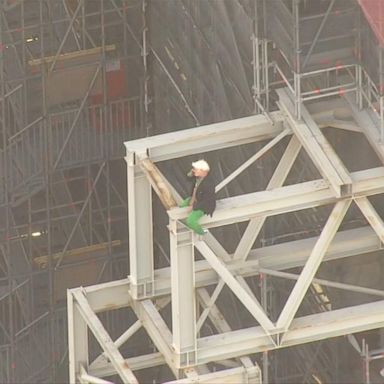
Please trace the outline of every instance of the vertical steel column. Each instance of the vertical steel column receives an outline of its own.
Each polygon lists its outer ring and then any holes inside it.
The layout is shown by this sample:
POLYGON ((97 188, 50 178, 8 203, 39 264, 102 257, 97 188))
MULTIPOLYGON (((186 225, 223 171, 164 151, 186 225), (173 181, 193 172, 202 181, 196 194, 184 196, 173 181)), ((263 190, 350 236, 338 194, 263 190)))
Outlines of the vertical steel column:
POLYGON ((172 320, 173 345, 180 360, 179 365, 184 366, 193 365, 196 360, 196 349, 197 345, 196 332, 196 309, 194 261, 194 253, 193 234, 191 230, 179 224, 174 220, 170 220, 170 247, 171 269, 172 320))
POLYGON ((135 153, 128 153, 125 159, 127 163, 127 180, 128 202, 129 243, 130 274, 131 284, 131 293, 136 299, 151 296, 153 291, 154 270, 153 249, 153 233, 152 210, 152 193, 150 184, 146 176, 135 162, 135 153))
POLYGON ((69 382, 73 384, 77 383, 77 376, 80 372, 80 367, 82 366, 88 369, 88 335, 87 326, 78 309, 77 308, 72 294, 68 293, 67 298, 68 326, 68 347, 69 369, 69 382))

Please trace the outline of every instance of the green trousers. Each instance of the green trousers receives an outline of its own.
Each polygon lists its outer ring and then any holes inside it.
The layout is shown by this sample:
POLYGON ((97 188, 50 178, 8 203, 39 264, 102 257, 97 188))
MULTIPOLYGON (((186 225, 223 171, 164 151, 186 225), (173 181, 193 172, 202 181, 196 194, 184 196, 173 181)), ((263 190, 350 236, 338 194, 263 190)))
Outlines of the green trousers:
MULTIPOLYGON (((203 211, 199 209, 197 210, 192 210, 189 214, 186 220, 186 225, 196 233, 200 235, 204 235, 204 231, 203 229, 199 223, 200 218, 204 215, 204 211, 203 211)), ((180 207, 187 207, 189 204, 191 197, 187 197, 189 198, 184 199, 180 205, 180 207)))

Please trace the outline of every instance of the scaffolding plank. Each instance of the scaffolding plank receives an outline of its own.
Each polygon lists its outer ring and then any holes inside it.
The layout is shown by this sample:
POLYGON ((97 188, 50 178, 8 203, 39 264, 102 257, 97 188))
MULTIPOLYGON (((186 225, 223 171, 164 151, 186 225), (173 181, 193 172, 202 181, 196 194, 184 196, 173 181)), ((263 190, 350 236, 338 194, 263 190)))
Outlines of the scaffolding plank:
MULTIPOLYGON (((91 255, 95 256, 96 253, 101 252, 106 252, 109 247, 116 247, 121 245, 121 240, 114 240, 110 242, 105 242, 83 247, 71 249, 66 252, 67 257, 76 257, 80 259, 91 255)), ((59 252, 51 255, 52 256, 46 255, 40 256, 33 259, 34 263, 40 268, 46 268, 48 264, 49 258, 50 256, 54 260, 58 260, 61 256, 63 252, 59 252)))
MULTIPOLYGON (((85 57, 89 59, 90 58, 95 59, 91 56, 103 54, 103 47, 96 47, 93 48, 76 51, 61 54, 57 57, 57 61, 71 61, 71 60, 85 57)), ((31 66, 37 66, 43 64, 51 63, 55 60, 55 56, 48 56, 41 58, 28 60, 28 64, 31 66)), ((104 46, 104 52, 114 51, 116 48, 114 44, 104 46)))

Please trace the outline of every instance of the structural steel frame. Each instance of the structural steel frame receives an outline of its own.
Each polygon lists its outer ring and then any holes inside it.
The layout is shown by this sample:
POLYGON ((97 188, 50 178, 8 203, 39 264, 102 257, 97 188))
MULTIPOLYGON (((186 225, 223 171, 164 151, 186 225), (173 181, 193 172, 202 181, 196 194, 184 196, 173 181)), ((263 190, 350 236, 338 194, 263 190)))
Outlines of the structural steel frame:
POLYGON ((69 290, 67 299, 72 313, 68 318, 70 330, 70 377, 72 383, 78 382, 84 372, 92 376, 105 377, 117 373, 124 382, 136 382, 132 372, 143 367, 141 361, 148 359, 148 366, 167 364, 177 379, 174 383, 195 382, 233 382, 248 382, 261 383, 261 371, 252 359, 253 354, 382 327, 384 323, 384 300, 375 301, 384 296, 384 291, 371 288, 314 278, 322 262, 343 258, 347 262, 350 257, 382 249, 384 238, 384 223, 369 200, 370 196, 384 193, 384 166, 349 173, 335 151, 331 149, 316 122, 332 111, 335 103, 323 103, 313 116, 304 108, 304 121, 293 118, 293 103, 287 90, 279 90, 281 111, 271 114, 272 122, 263 114, 142 139, 126 142, 130 249, 130 275, 127 279, 90 287, 69 290), (151 188, 160 196, 167 187, 175 202, 181 201, 178 193, 154 165, 157 181, 148 174, 145 161, 157 162, 248 143, 269 140, 265 146, 224 180, 223 185, 229 182, 285 136, 291 136, 288 145, 265 191, 261 191, 219 200, 213 217, 204 217, 200 222, 208 228, 248 221, 248 225, 234 253, 230 255, 210 232, 204 236, 196 235, 182 223, 187 216, 187 209, 165 204, 169 218, 170 266, 155 270, 153 262, 151 188), (318 237, 251 249, 267 217, 324 205, 333 207, 318 237), (311 284, 323 285, 376 296, 373 302, 297 317, 297 312, 311 284), (266 274, 296 281, 277 320, 272 321, 258 298, 244 278, 266 274), (256 326, 232 331, 215 303, 225 284, 254 318, 256 326), (115 343, 108 337, 96 313, 129 306, 139 319, 115 343), (322 179, 284 186, 284 182, 294 163, 301 147, 305 150, 322 175, 322 179), (144 327, 158 351, 154 354, 123 359, 117 348, 140 327, 144 327), (79 328, 85 338, 87 327, 95 335, 109 360, 89 362, 86 344, 81 342, 75 334, 79 328), (356 204, 370 225, 350 230, 337 231, 351 204, 356 204), (209 374, 209 363, 242 357, 238 367, 209 374), (171 296, 172 330, 163 318, 159 308, 161 299, 171 296), (199 330, 208 317, 214 324, 218 333, 210 336, 199 337, 199 330), (294 267, 303 267, 300 275, 287 273, 283 270, 294 267), (210 296, 205 287, 215 284, 216 288, 210 296), (203 260, 194 259, 195 249, 203 256, 203 260), (198 315, 196 310, 199 304, 205 309, 198 315), (342 183, 335 180, 335 175, 341 176, 342 183))

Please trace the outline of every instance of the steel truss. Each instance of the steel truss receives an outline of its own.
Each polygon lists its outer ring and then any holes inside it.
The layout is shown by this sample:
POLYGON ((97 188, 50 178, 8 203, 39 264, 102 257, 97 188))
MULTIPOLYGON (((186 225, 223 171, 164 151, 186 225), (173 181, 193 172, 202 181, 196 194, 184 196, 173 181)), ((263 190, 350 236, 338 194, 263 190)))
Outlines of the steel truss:
POLYGON ((130 248, 130 275, 127 279, 68 291, 70 356, 70 382, 94 382, 83 378, 84 374, 94 377, 105 377, 117 374, 125 382, 137 382, 133 372, 141 368, 163 364, 168 365, 176 379, 173 383, 195 382, 261 382, 261 372, 253 355, 259 353, 382 327, 384 323, 384 301, 372 297, 383 297, 384 291, 315 277, 321 264, 342 258, 347 264, 351 257, 381 249, 381 243, 384 239, 384 223, 369 198, 384 193, 384 166, 349 173, 319 128, 325 113, 334 114, 335 102, 320 103, 312 115, 305 109, 305 120, 294 119, 294 107, 287 90, 280 90, 280 112, 271 113, 272 123, 264 114, 152 137, 125 143, 127 168, 130 248), (218 185, 217 191, 232 180, 287 135, 291 138, 265 190, 221 199, 212 218, 204 217, 200 222, 211 231, 205 236, 195 235, 183 223, 188 210, 175 206, 180 200, 179 194, 153 163, 150 173, 148 164, 248 143, 269 140, 265 146, 218 185), (320 206, 332 207, 319 236, 253 249, 253 245, 268 217, 320 206), (331 287, 365 294, 370 298, 363 304, 335 309, 324 306, 325 311, 303 315, 298 311, 311 286, 322 292, 321 287, 331 287), (258 292, 250 287, 250 279, 260 275, 278 276, 296 281, 276 320, 270 317, 258 292), (159 196, 169 215, 170 266, 159 269, 154 268, 153 235, 152 188, 159 196), (232 331, 217 300, 225 285, 253 318, 254 326, 232 331), (122 307, 130 307, 138 320, 114 343, 96 314, 122 307), (300 149, 304 149, 324 178, 302 183, 283 185, 300 149), (156 349, 156 353, 125 358, 118 350, 140 327, 144 328, 156 349), (246 229, 234 252, 228 253, 214 235, 215 227, 248 221, 246 229), (356 205, 370 225, 347 230, 339 230, 351 205, 356 205), (90 361, 86 340, 88 330, 97 339, 107 359, 90 361), (211 321, 217 331, 212 335, 200 334, 206 321, 211 321), (163 308, 171 301, 171 320, 164 318, 163 308), (283 272, 292 267, 302 267, 300 274, 283 272), (228 369, 211 372, 215 364, 228 369), (307 129, 313 134, 304 134, 307 129))

